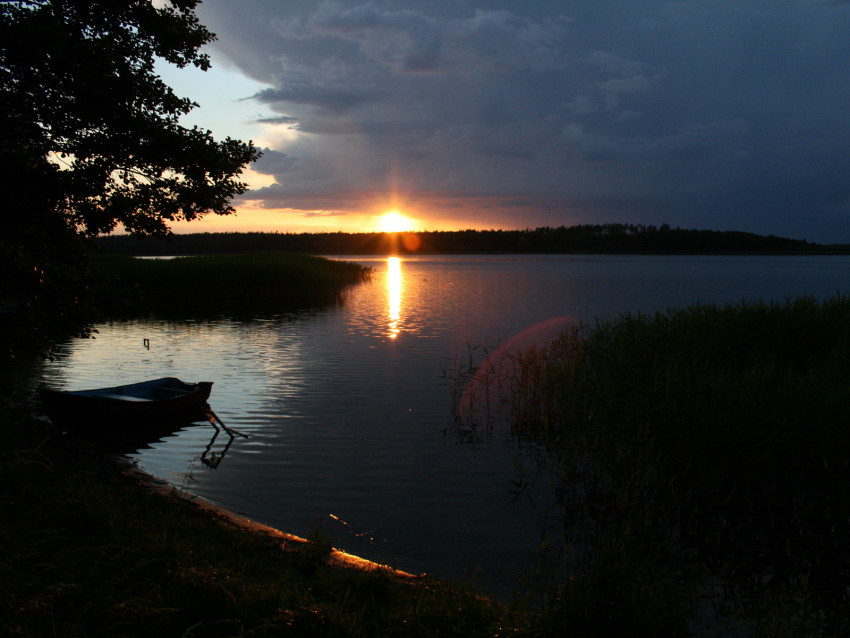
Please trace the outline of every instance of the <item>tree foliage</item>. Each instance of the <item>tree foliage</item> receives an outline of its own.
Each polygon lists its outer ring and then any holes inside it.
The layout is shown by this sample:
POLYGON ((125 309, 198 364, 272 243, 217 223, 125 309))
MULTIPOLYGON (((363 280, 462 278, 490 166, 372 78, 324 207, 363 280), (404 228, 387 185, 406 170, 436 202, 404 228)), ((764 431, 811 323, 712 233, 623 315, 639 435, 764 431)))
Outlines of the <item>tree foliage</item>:
POLYGON ((245 191, 246 185, 239 179, 242 168, 260 155, 254 145, 230 138, 217 142, 209 130, 181 126, 179 119, 198 105, 175 94, 154 71, 157 59, 181 67, 192 66, 205 70, 211 65, 201 48, 215 38, 193 14, 198 0, 159 2, 148 0, 31 0, 0 2, 0 179, 4 199, 0 205, 0 258, 6 275, 0 290, 2 299, 16 298, 26 306, 34 304, 53 275, 81 262, 81 240, 110 232, 120 225, 134 234, 168 235, 170 221, 195 219, 207 213, 230 214, 232 197, 245 191))

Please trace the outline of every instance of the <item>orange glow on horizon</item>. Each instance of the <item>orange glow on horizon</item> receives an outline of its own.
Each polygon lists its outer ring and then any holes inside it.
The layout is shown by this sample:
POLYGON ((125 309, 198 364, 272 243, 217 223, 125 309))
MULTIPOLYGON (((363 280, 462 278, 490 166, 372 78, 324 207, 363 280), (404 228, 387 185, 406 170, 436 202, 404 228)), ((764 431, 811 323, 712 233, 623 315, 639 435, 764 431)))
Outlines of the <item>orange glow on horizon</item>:
POLYGON ((353 205, 349 207, 329 201, 327 210, 285 207, 281 208, 266 207, 261 199, 245 199, 235 203, 236 214, 224 216, 210 214, 190 222, 182 221, 170 223, 173 233, 236 232, 322 233, 404 233, 458 231, 471 229, 486 230, 513 230, 528 227, 516 221, 524 218, 518 215, 509 221, 500 216, 489 217, 486 212, 498 209, 490 198, 472 198, 465 200, 439 198, 402 205, 385 201, 376 206, 375 198, 358 197, 352 196, 353 205))

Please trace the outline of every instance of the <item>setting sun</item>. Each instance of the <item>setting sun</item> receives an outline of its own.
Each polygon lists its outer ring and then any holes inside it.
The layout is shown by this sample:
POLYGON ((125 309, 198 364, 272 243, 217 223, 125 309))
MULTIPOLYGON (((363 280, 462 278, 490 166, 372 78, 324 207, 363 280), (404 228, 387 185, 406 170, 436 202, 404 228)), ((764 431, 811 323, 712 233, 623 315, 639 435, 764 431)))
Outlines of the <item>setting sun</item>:
POLYGON ((414 220, 407 217, 395 210, 392 210, 381 216, 378 223, 380 231, 389 233, 402 232, 414 230, 415 224, 414 220))

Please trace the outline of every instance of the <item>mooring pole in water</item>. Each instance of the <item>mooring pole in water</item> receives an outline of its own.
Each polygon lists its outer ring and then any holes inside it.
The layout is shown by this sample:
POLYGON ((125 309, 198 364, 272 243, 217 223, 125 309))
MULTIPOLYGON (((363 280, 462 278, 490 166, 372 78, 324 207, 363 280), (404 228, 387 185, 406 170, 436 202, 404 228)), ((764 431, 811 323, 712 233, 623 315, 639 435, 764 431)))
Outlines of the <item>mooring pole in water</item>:
POLYGON ((242 433, 225 425, 208 404, 206 407, 207 416, 211 424, 218 430, 219 426, 232 437, 236 435, 240 436, 244 438, 250 438, 247 434, 242 433))
POLYGON ((143 346, 146 348, 144 349, 150 350, 150 342, 148 338, 144 338, 143 341, 143 346))
POLYGON ((236 435, 246 438, 249 436, 237 430, 227 427, 207 403, 205 413, 210 423, 215 429, 215 433, 202 454, 200 459, 204 464, 213 469, 216 469, 229 449, 236 435), (222 429, 229 435, 229 439, 223 450, 219 453, 210 451, 222 429), (212 458, 206 458, 208 454, 212 458))

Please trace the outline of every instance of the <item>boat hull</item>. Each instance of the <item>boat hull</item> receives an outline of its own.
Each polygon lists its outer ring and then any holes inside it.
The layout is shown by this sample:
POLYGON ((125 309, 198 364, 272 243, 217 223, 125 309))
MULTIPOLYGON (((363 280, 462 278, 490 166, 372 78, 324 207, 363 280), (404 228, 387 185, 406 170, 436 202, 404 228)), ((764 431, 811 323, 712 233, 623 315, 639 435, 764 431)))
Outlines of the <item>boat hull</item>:
POLYGON ((112 438, 133 434, 150 434, 155 439, 195 420, 206 419, 209 409, 207 402, 211 392, 212 382, 185 383, 175 378, 169 377, 141 383, 79 391, 64 391, 41 389, 40 395, 47 414, 56 426, 66 432, 91 436, 112 438))

